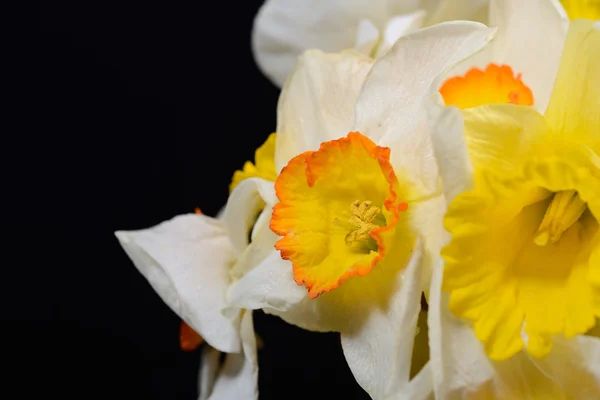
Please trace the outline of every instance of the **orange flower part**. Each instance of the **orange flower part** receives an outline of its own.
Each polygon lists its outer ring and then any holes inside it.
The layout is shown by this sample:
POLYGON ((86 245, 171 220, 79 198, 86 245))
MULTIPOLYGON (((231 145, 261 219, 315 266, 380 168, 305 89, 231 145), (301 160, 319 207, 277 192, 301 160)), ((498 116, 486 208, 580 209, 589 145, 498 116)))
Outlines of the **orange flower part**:
POLYGON ((530 106, 534 104, 534 99, 531 89, 525 85, 521 79, 521 74, 514 75, 512 68, 507 65, 498 65, 491 63, 483 70, 477 68, 473 68, 468 71, 465 76, 457 76, 446 80, 439 90, 447 106, 456 106, 460 108, 469 108, 487 104, 513 104, 530 106))
POLYGON ((282 237, 275 246, 283 258, 292 262, 294 278, 297 284, 306 286, 310 299, 337 288, 345 280, 354 276, 365 276, 384 257, 393 237, 400 211, 406 211, 408 204, 400 200, 398 180, 390 163, 390 149, 378 146, 359 132, 350 132, 347 137, 322 143, 319 150, 306 152, 293 158, 281 172, 275 183, 276 194, 280 202, 275 206, 270 224, 271 229, 282 237))
POLYGON ((197 215, 203 215, 203 214, 200 208, 198 207, 197 206, 194 210, 194 213, 197 215))
POLYGON ((193 351, 197 349, 204 341, 202 337, 193 329, 186 323, 182 319, 180 326, 180 346, 182 350, 187 351, 193 351))

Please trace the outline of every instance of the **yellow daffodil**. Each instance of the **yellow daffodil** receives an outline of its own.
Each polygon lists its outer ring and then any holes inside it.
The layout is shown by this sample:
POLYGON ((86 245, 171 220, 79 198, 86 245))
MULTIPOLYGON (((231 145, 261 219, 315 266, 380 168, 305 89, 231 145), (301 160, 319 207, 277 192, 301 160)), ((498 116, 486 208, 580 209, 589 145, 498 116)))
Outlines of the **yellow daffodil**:
POLYGON ((600 339, 591 335, 600 315, 600 88, 600 28, 585 20, 573 20, 570 24, 549 102, 543 114, 530 107, 511 104, 493 104, 461 109, 432 107, 430 116, 439 123, 432 136, 448 205, 444 222, 450 237, 442 251, 443 262, 434 272, 430 300, 429 326, 433 378, 436 398, 506 399, 600 399, 600 339))
POLYGON ((262 309, 300 327, 311 330, 340 332, 345 357, 358 383, 375 399, 400 398, 425 398, 431 394, 431 374, 428 364, 411 376, 411 358, 421 306, 422 291, 428 288, 431 263, 440 245, 444 202, 422 102, 434 79, 457 62, 481 49, 493 37, 493 30, 477 23, 457 22, 438 25, 401 37, 387 54, 376 61, 353 50, 329 55, 315 49, 304 53, 283 88, 279 102, 275 164, 278 176, 274 186, 278 201, 272 212, 270 227, 279 236, 271 255, 228 288, 228 300, 232 306, 249 309, 262 309))
POLYGON ((181 215, 148 229, 132 231, 119 231, 115 233, 120 243, 137 268, 167 305, 182 319, 180 343, 183 349, 194 349, 204 340, 208 345, 203 348, 200 379, 200 399, 217 400, 241 399, 254 400, 258 398, 257 379, 258 370, 255 337, 251 311, 240 308, 232 308, 226 301, 226 289, 267 256, 276 237, 269 229, 270 210, 276 199, 271 179, 275 179, 274 158, 276 135, 272 134, 256 152, 255 165, 248 161, 242 170, 235 173, 230 187, 231 193, 222 215, 216 218, 209 217, 198 211, 194 214, 181 215), (228 353, 222 366, 220 360, 220 352, 228 353), (256 214, 263 211, 256 220, 256 214), (250 242, 247 234, 251 231, 250 242))
POLYGON ((328 52, 338 52, 349 49, 355 49, 366 55, 373 57, 380 57, 388 51, 398 38, 420 28, 451 20, 471 20, 485 23, 489 0, 418 0, 414 1, 398 0, 327 0, 317 1, 295 0, 266 0, 258 13, 254 23, 252 35, 252 45, 254 56, 260 68, 272 82, 281 87, 294 66, 299 55, 308 49, 318 49, 328 52))

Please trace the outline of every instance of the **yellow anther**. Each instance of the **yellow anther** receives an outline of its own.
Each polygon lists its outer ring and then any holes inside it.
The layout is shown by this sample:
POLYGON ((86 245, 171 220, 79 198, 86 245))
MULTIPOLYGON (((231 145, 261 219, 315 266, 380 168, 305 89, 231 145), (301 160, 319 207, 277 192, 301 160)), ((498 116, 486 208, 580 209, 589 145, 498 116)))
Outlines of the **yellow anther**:
POLYGON ((366 241, 371 239, 370 233, 372 229, 376 228, 379 226, 373 222, 381 214, 381 210, 379 207, 373 206, 371 201, 362 201, 356 200, 351 205, 351 211, 352 215, 349 220, 352 227, 351 231, 346 235, 345 239, 346 245, 351 245, 356 241, 366 241))
POLYGON ((581 200, 577 192, 573 190, 562 191, 555 194, 534 237, 534 243, 540 246, 544 246, 548 244, 557 242, 565 231, 569 229, 581 216, 587 210, 587 204, 581 200))

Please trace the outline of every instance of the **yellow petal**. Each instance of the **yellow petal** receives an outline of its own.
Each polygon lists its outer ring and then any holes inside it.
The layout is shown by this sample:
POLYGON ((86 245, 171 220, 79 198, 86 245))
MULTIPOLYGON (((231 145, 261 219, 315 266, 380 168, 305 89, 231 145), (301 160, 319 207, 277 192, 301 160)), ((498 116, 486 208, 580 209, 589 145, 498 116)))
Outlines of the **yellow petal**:
POLYGON ((275 159, 276 133, 272 133, 262 145, 255 152, 255 166, 252 162, 248 161, 244 164, 243 169, 235 171, 229 189, 231 193, 236 186, 245 179, 253 177, 257 177, 273 181, 275 180, 277 176, 275 168, 275 159))
POLYGON ((550 103, 545 114, 545 118, 553 131, 562 135, 569 136, 573 139, 580 139, 593 147, 596 152, 600 152, 600 94, 600 30, 594 27, 592 21, 582 20, 574 20, 571 24, 564 47, 562 58, 550 103))
POLYGON ((538 146, 548 131, 548 127, 542 116, 533 109, 511 105, 498 105, 484 106, 462 110, 464 121, 464 131, 465 139, 472 165, 475 169, 482 168, 491 169, 497 171, 512 171, 526 160, 525 156, 530 150, 532 146, 538 146))
POLYGON ((564 8, 568 15, 572 19, 587 19, 593 21, 600 20, 600 0, 560 0, 564 8))

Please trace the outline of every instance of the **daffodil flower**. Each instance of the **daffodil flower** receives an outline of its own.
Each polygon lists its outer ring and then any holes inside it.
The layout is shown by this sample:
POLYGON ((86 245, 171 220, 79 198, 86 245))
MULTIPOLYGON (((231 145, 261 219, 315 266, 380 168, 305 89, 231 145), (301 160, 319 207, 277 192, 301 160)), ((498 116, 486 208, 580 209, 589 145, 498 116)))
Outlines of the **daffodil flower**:
POLYGON ((432 133, 448 206, 444 222, 449 235, 442 251, 443 262, 434 271, 430 297, 429 322, 431 361, 436 398, 511 399, 531 398, 540 399, 594 399, 600 397, 600 339, 591 335, 599 325, 600 309, 600 107, 600 27, 587 20, 572 20, 565 42, 558 70, 544 114, 530 107, 511 104, 494 104, 462 109, 452 107, 431 109, 431 117, 440 123, 432 133))
POLYGON ((252 318, 252 311, 230 307, 226 300, 226 292, 228 287, 265 258, 275 238, 268 225, 269 212, 263 212, 256 220, 256 214, 264 209, 266 204, 274 204, 276 200, 273 190, 274 168, 275 135, 273 133, 256 153, 256 166, 248 161, 242 170, 235 173, 231 187, 231 194, 221 216, 213 218, 198 213, 181 215, 148 229, 133 231, 119 231, 115 233, 120 243, 137 268, 144 276, 167 305, 183 320, 180 340, 183 348, 194 348, 202 339, 207 344, 203 349, 199 382, 201 400, 257 399, 258 395, 256 342, 252 318), (224 362, 220 364, 220 352, 227 353, 224 362), (250 244, 247 236, 251 230, 250 244))
POLYGON ((448 73, 449 79, 444 82, 440 89, 446 104, 465 108, 484 104, 507 103, 531 106, 542 113, 547 106, 558 66, 562 48, 568 27, 569 19, 558 0, 491 0, 489 10, 489 25, 497 27, 498 31, 494 41, 479 53, 463 61, 448 73))
MULTIPOLYGON (((283 89, 279 102, 275 163, 278 174, 275 189, 279 202, 274 206, 270 227, 279 236, 275 250, 260 264, 228 288, 228 302, 241 308, 261 309, 307 330, 340 332, 345 357, 358 383, 374 398, 426 398, 431 392, 430 366, 411 372, 411 360, 423 289, 428 288, 430 261, 435 258, 429 249, 438 248, 442 233, 441 222, 444 204, 422 101, 435 77, 462 59, 481 49, 493 37, 493 30, 475 22, 450 22, 417 31, 398 40, 390 52, 376 61, 353 50, 328 55, 316 49, 304 53, 283 89)), ((320 354, 309 354, 316 364, 320 354)))
POLYGON ((313 1, 303 0, 266 0, 258 13, 254 23, 252 35, 252 45, 254 56, 261 70, 273 83, 280 87, 294 67, 300 54, 309 49, 319 49, 326 52, 338 52, 349 49, 355 49, 370 57, 380 57, 388 51, 398 38, 420 28, 451 20, 470 20, 486 23, 488 0, 332 0, 313 1))

